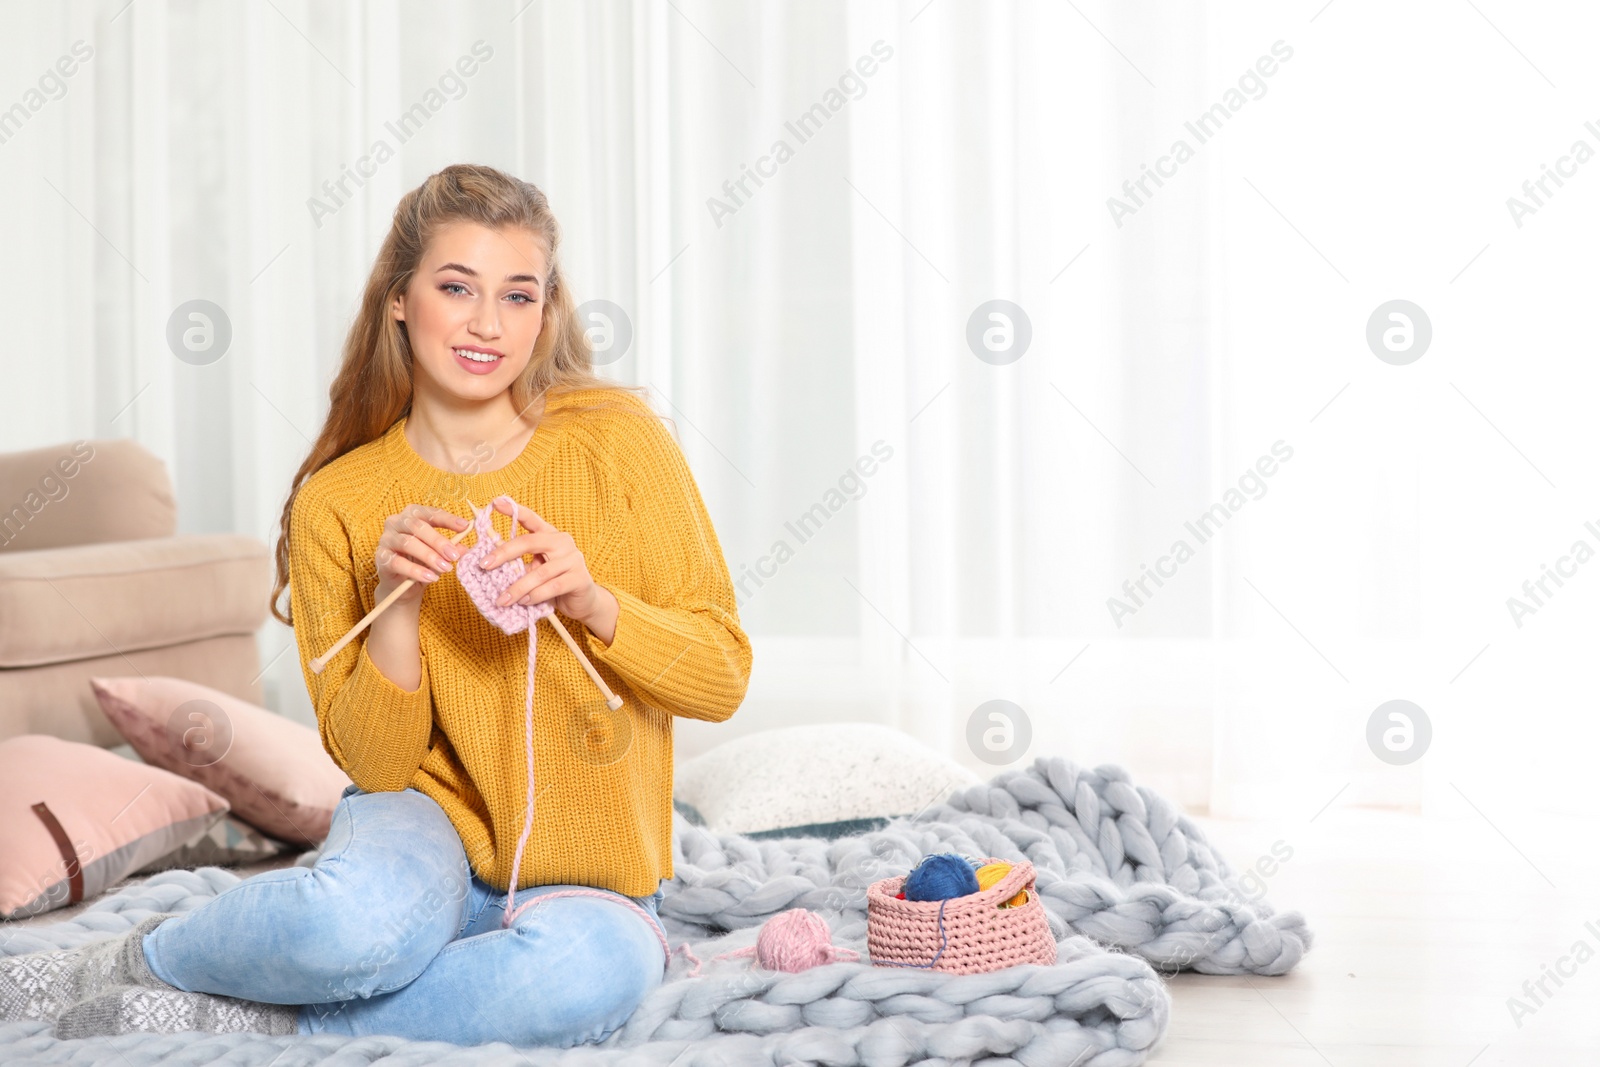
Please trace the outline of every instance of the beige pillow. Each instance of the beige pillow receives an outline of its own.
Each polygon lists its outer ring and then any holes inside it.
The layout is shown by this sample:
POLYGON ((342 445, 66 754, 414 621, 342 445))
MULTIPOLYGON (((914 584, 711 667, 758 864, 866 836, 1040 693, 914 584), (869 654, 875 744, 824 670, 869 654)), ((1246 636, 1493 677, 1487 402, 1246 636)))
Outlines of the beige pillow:
POLYGON ((326 838, 334 809, 350 780, 325 751, 316 731, 248 702, 200 684, 166 676, 91 677, 90 682, 103 712, 144 761, 201 783, 228 799, 234 815, 265 833, 294 845, 317 845, 326 838))
POLYGON ((677 766, 674 778, 674 804, 686 819, 722 833, 735 833, 758 838, 808 836, 833 839, 883 827, 894 816, 913 815, 954 792, 983 782, 979 775, 900 730, 873 723, 841 722, 773 728, 729 740, 677 766))
POLYGON ((204 835, 228 810, 227 800, 203 785, 90 745, 37 734, 25 734, 0 741, 0 918, 18 919, 96 897, 112 885, 204 835))

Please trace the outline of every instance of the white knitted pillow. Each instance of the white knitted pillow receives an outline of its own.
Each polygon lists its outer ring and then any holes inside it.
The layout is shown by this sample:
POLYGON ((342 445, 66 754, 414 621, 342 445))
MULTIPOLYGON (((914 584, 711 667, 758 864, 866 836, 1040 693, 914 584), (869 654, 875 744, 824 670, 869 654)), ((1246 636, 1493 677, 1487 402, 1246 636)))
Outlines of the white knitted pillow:
POLYGON ((871 723, 835 723, 776 728, 728 741, 680 765, 675 772, 674 802, 685 817, 717 831, 760 837, 795 836, 837 837, 883 826, 891 816, 913 815, 956 791, 984 781, 978 775, 899 730, 871 723))

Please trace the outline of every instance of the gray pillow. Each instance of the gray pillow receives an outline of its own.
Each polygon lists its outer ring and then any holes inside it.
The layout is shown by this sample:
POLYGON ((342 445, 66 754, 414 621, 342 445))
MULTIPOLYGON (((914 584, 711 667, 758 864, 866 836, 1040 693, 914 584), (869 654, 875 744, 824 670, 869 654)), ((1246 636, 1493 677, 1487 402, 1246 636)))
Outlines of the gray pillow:
POLYGON ((983 782, 979 775, 901 731, 880 724, 850 722, 777 728, 733 739, 683 763, 675 772, 674 805, 687 821, 718 831, 760 838, 808 836, 832 839, 883 827, 894 816, 913 815, 955 791, 983 782))

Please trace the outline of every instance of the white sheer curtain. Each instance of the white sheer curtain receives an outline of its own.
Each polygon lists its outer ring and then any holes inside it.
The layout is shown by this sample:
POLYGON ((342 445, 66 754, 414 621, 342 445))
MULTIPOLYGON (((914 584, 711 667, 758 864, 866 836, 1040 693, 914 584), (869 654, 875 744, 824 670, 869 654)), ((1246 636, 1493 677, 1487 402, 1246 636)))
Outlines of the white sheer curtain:
MULTIPOLYGON (((1137 780, 1214 815, 1313 815, 1327 802, 1446 806, 1481 797, 1576 806, 1582 752, 1595 750, 1579 642, 1588 635, 1582 578, 1520 632, 1506 622, 1504 599, 1577 537, 1595 511, 1582 428, 1595 372, 1568 354, 1593 268, 1578 240, 1596 197, 1577 190, 1518 232, 1501 202, 1583 128, 1505 39, 1532 39, 1575 94, 1587 70, 1571 36, 1539 24, 1492 27, 1470 12, 1414 31, 1459 46, 1420 63, 1352 5, 877 2, 345 3, 3 3, 7 108, 80 39, 94 54, 0 144, 0 186, 7 195, 4 306, 13 344, 0 448, 25 448, 81 436, 134 436, 169 463, 186 532, 240 530, 272 543, 289 479, 320 422, 345 328, 397 197, 449 161, 496 164, 545 188, 565 226, 565 260, 581 296, 620 306, 633 340, 606 373, 647 385, 676 425, 716 524, 757 652, 749 703, 727 724, 680 723, 680 758, 742 732, 798 722, 869 719, 903 728, 986 775, 1041 754, 1126 765, 1137 780), (1293 49, 1190 158, 1116 224, 1106 202, 1140 179, 1281 40, 1293 49), (1433 352, 1409 368, 1379 362, 1362 337, 1373 308, 1401 296, 1433 313, 1433 352), (1380 763, 1365 741, 1372 709, 1401 696, 1429 709, 1434 750, 1409 767, 1380 763), (233 328, 227 355, 203 367, 176 360, 164 337, 171 311, 192 298, 220 305, 233 328), (982 743, 990 700, 1020 707, 1030 737, 1003 763, 982 743), (1481 108, 1444 105, 1440 85, 1480 104, 1516 99, 1544 120, 1474 125, 1481 108), (1280 441, 1294 452, 1234 511, 1225 496, 1280 441), (1019 359, 983 348, 985 329, 1021 337, 1022 316, 981 311, 992 300, 1022 308, 1031 338, 1019 359), (1204 544, 1186 529, 1216 503, 1231 516, 1204 544), (1417 187, 1464 139, 1473 159, 1417 187), (1160 563, 1180 539, 1196 551, 1182 564, 1160 563)), ((270 699, 285 715, 310 720, 290 634, 273 620, 260 633, 270 699)))

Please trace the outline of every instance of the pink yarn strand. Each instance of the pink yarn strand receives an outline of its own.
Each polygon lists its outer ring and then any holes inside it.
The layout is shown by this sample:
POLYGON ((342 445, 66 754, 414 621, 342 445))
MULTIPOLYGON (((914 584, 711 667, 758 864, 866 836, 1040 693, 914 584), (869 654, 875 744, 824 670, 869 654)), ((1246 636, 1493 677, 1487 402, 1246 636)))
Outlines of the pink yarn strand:
MULTIPOLYGON (((490 622, 509 635, 526 630, 528 637, 528 664, 525 709, 525 742, 527 789, 525 821, 514 854, 502 928, 509 928, 523 911, 548 899, 565 896, 593 896, 628 906, 648 921, 663 947, 667 967, 673 954, 658 920, 632 899, 597 889, 574 889, 545 894, 517 906, 514 899, 524 853, 534 823, 536 786, 533 735, 533 708, 536 676, 537 620, 555 612, 551 600, 531 605, 497 605, 494 599, 527 571, 519 555, 506 561, 491 571, 484 571, 477 563, 503 541, 492 525, 493 504, 500 499, 515 503, 508 495, 493 499, 482 509, 474 508, 477 539, 458 562, 457 576, 477 607, 490 622)), ((511 529, 514 537, 517 523, 513 515, 511 529)), ((681 946, 694 959, 686 941, 681 946)))
POLYGON ((528 623, 528 666, 527 697, 525 707, 525 729, 527 764, 527 794, 525 822, 515 851, 513 864, 509 880, 504 926, 509 927, 517 913, 513 908, 516 885, 519 880, 522 856, 533 825, 535 794, 535 775, 533 741, 533 703, 537 642, 536 619, 529 608, 530 616, 528 623))

